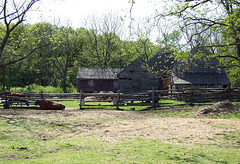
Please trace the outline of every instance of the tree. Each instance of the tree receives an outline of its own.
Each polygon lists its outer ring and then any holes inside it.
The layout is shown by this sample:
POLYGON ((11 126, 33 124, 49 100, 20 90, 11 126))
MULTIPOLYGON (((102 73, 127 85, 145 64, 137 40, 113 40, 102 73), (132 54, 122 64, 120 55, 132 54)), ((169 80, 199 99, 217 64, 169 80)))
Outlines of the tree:
MULTIPOLYGON (((176 16, 182 20, 182 29, 191 28, 197 26, 202 29, 194 33, 188 38, 188 42, 193 40, 196 37, 205 33, 206 31, 211 30, 220 31, 225 40, 223 40, 217 44, 211 43, 213 44, 206 44, 201 46, 210 47, 235 47, 236 49, 237 56, 240 57, 240 30, 239 26, 240 22, 239 17, 240 19, 240 7, 239 9, 240 2, 236 0, 217 0, 213 1, 209 0, 203 0, 199 1, 193 1, 177 2, 176 8, 172 9, 173 10, 168 11, 168 14, 160 14, 159 17, 172 15, 176 16), (227 40, 228 44, 225 44, 227 40)), ((230 55, 226 56, 218 56, 220 57, 224 57, 237 58, 233 56, 230 55)), ((208 40, 212 39, 210 35, 208 40)))
POLYGON ((54 46, 54 36, 57 30, 57 27, 49 23, 43 23, 45 22, 41 23, 36 23, 32 25, 29 29, 29 38, 33 38, 37 39, 34 42, 34 46, 39 47, 33 54, 33 55, 29 57, 30 58, 26 60, 31 63, 32 63, 34 72, 35 83, 45 86, 48 85, 54 85, 56 82, 54 76, 54 65, 51 59, 53 54, 52 55, 52 50, 54 46), (42 46, 41 45, 47 45, 45 46, 40 47, 42 46))
POLYGON ((117 52, 121 41, 120 37, 122 30, 122 26, 121 19, 113 13, 109 13, 109 14, 104 15, 101 17, 92 16, 91 19, 86 20, 85 24, 87 30, 85 31, 86 36, 85 40, 87 41, 87 45, 85 49, 95 62, 94 66, 97 67, 109 67, 112 59, 113 59, 117 52), (90 20, 91 22, 88 21, 90 20))
POLYGON ((146 61, 148 61, 151 56, 154 52, 154 46, 150 39, 151 39, 151 33, 153 29, 153 27, 149 21, 148 19, 144 19, 144 20, 137 23, 136 28, 134 31, 134 33, 136 37, 137 41, 135 43, 136 45, 134 46, 136 50, 140 57, 144 59, 146 61))
MULTIPOLYGON (((19 45, 11 44, 10 41, 11 35, 17 27, 21 25, 24 21, 24 19, 28 11, 32 8, 35 3, 39 1, 40 0, 29 0, 19 1, 17 2, 13 0, 12 1, 8 0, 3 0, 0 5, 1 7, 0 12, 1 30, 2 32, 0 44, 0 68, 20 61, 25 59, 31 55, 35 50, 39 48, 40 47, 32 47, 30 51, 27 53, 17 57, 17 58, 12 57, 12 60, 3 60, 4 56, 5 56, 9 55, 6 49, 18 46, 19 45)), ((14 51, 13 54, 9 54, 13 56, 15 56, 14 51)))
POLYGON ((64 92, 67 92, 67 84, 69 84, 68 80, 69 74, 69 69, 74 66, 74 62, 77 58, 78 53, 81 53, 81 47, 82 39, 78 37, 78 33, 73 29, 70 27, 61 27, 55 34, 54 38, 53 39, 53 43, 54 47, 51 51, 52 55, 51 59, 54 65, 54 67, 56 71, 54 72, 57 76, 60 82, 64 92))
POLYGON ((172 21, 165 18, 158 21, 157 20, 155 24, 156 28, 156 32, 158 35, 156 41, 162 48, 169 49, 173 49, 171 50, 177 49, 181 49, 181 45, 180 41, 183 36, 182 37, 182 32, 179 27, 180 26, 176 26, 175 28, 168 23, 172 21))
MULTIPOLYGON (((182 30, 187 34, 186 41, 186 45, 187 45, 185 50, 189 51, 190 46, 193 41, 198 44, 197 47, 203 47, 212 51, 211 57, 218 58, 224 65, 226 69, 234 68, 239 70, 240 64, 240 4, 240 0, 192 0, 188 1, 188 0, 179 1, 175 0, 173 6, 164 13, 161 13, 155 17, 159 19, 167 17, 170 17, 178 21, 182 30)), ((200 52, 195 57, 209 57, 209 53, 207 56, 200 52)))

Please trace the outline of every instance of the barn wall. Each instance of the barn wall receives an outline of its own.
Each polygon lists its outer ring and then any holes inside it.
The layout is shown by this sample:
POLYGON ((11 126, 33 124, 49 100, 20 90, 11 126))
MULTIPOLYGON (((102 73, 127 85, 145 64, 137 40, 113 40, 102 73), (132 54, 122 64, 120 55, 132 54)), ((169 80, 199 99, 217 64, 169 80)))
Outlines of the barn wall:
POLYGON ((224 88, 227 86, 225 85, 210 84, 173 84, 172 87, 172 89, 177 89, 192 88, 224 88))
POLYGON ((127 93, 141 92, 151 90, 153 86, 155 89, 159 89, 160 83, 159 79, 157 76, 157 75, 151 73, 143 67, 143 60, 138 58, 122 71, 118 74, 119 82, 119 86, 120 92, 127 93))
POLYGON ((81 91, 79 90, 86 91, 111 91, 116 92, 118 89, 118 80, 116 79, 78 79, 77 85, 77 89, 79 93, 81 91))
POLYGON ((170 89, 171 83, 172 81, 171 74, 167 73, 169 74, 162 74, 162 79, 160 81, 160 89, 162 90, 166 90, 170 89))

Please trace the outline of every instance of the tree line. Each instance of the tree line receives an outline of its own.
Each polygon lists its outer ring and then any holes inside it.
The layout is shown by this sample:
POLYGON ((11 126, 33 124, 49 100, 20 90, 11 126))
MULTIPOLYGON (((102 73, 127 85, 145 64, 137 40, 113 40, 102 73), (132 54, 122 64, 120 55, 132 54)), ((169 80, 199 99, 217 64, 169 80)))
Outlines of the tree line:
MULTIPOLYGON (((157 52, 159 51, 160 46, 155 45, 148 40, 150 39, 133 41, 122 40, 116 33, 116 31, 103 31, 99 32, 95 29, 90 29, 82 28, 74 29, 71 27, 56 26, 49 23, 37 23, 32 25, 24 24, 18 27, 12 32, 5 49, 3 57, 1 59, 1 63, 6 63, 15 59, 21 58, 21 54, 27 54, 31 52, 31 55, 25 59, 15 63, 2 66, 0 77, 1 79, 2 87, 9 89, 12 87, 23 86, 35 84, 46 86, 48 85, 61 86, 65 92, 66 88, 72 86, 76 86, 76 76, 79 67, 96 68, 123 68, 139 56, 146 60, 157 52)), ((0 33, 0 37, 4 37, 4 32, 0 33)), ((2 28, 5 27, 1 24, 2 28)))
MULTIPOLYGON (((163 10, 156 11, 154 19, 141 19, 141 22, 131 17, 130 26, 130 36, 134 36, 134 39, 126 39, 121 23, 122 19, 115 15, 111 14, 100 17, 92 17, 85 20, 85 26, 75 29, 69 26, 60 26, 45 22, 37 23, 32 25, 24 23, 26 15, 33 6, 41 0, 21 0, 17 3, 13 0, 3 0, 0 4, 0 76, 1 90, 8 89, 17 86, 25 86, 33 84, 45 85, 61 86, 65 92, 67 87, 76 86, 76 78, 78 67, 99 68, 124 68, 132 61, 138 57, 142 57, 146 61, 150 59, 153 55, 162 49, 172 49, 174 52, 174 58, 184 64, 184 66, 191 66, 194 60, 199 59, 206 60, 211 57, 217 58, 222 63, 221 68, 225 68, 233 86, 238 86, 240 82, 240 30, 239 26, 240 22, 240 2, 236 0, 186 0, 166 1, 165 6, 161 4, 163 10), (195 47, 211 52, 206 54, 203 50, 193 54, 190 51, 195 47), (152 34, 156 36, 154 42, 151 38, 152 34)), ((130 0, 131 8, 130 12, 134 8, 135 0, 130 0)))

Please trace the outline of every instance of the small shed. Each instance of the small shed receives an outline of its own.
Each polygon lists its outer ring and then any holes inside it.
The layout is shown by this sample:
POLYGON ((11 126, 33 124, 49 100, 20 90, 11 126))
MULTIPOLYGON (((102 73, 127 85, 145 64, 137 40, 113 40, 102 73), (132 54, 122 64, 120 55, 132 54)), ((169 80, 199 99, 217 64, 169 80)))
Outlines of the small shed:
POLYGON ((82 91, 80 90, 89 92, 98 91, 96 92, 103 91, 111 91, 116 92, 118 89, 118 79, 117 74, 123 69, 117 68, 80 68, 78 69, 77 80, 77 91, 79 92, 82 91))
POLYGON ((154 87, 155 89, 159 89, 159 76, 152 71, 151 70, 151 69, 147 64, 142 58, 139 57, 135 60, 125 68, 118 74, 120 92, 125 93, 131 93, 142 92, 150 90, 154 87))

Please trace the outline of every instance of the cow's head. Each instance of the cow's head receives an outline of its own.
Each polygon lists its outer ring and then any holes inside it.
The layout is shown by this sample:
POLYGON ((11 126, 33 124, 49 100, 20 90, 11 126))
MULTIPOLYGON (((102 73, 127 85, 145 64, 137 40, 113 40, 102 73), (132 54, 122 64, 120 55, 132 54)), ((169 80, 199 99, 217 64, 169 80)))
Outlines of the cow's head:
POLYGON ((45 102, 45 99, 37 99, 34 104, 35 105, 39 105, 45 102))

